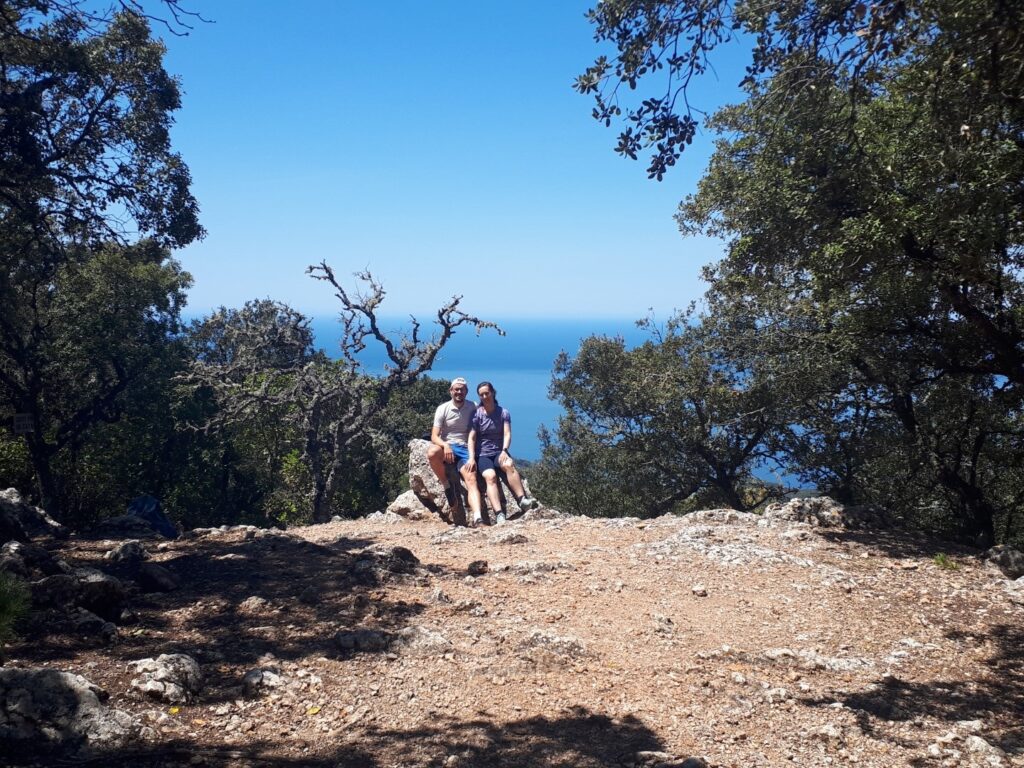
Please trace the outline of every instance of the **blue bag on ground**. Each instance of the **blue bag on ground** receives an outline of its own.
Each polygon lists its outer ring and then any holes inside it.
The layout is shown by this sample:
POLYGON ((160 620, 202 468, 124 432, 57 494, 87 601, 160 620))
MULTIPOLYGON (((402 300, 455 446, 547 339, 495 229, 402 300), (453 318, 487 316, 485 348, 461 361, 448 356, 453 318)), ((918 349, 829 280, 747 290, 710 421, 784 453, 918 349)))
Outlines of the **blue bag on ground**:
POLYGON ((176 539, 179 535, 178 531, 167 515, 162 512, 159 500, 149 495, 143 495, 133 500, 128 506, 127 514, 140 518, 150 525, 153 529, 169 539, 176 539))

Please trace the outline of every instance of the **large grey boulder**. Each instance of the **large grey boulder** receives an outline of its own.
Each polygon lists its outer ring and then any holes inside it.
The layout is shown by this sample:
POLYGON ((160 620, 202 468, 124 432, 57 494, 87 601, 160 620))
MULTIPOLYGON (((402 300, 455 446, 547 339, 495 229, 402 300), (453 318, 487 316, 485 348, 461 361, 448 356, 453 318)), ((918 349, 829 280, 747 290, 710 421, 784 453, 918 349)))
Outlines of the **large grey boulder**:
POLYGON ((430 445, 429 441, 421 439, 414 439, 409 442, 409 474, 410 488, 419 500, 427 509, 436 514, 443 514, 447 512, 450 519, 451 515, 445 496, 444 490, 430 466, 427 456, 427 450, 430 445))
POLYGON ((986 559, 998 567, 1008 579, 1014 580, 1024 576, 1024 553, 1005 545, 998 545, 986 551, 986 559))
MULTIPOLYGON (((423 507, 449 521, 454 520, 455 516, 447 501, 442 487, 427 460, 427 451, 431 442, 421 439, 414 439, 409 442, 409 472, 410 488, 423 507)), ((506 504, 506 515, 512 520, 523 513, 510 491, 504 485, 500 485, 506 504)), ((490 506, 487 498, 485 482, 478 476, 478 484, 486 513, 490 506)), ((525 492, 530 495, 528 480, 520 473, 525 492)), ((404 494, 392 503, 397 505, 402 499, 402 507, 406 505, 404 494)), ((388 509, 407 517, 400 508, 388 509)), ((491 522, 495 511, 491 510, 491 522)))
POLYGON ((199 664, 191 657, 185 654, 163 654, 155 659, 147 658, 128 663, 128 671, 139 675, 130 682, 130 688, 150 697, 174 704, 190 701, 201 688, 203 680, 199 664))
POLYGON ((39 756, 50 752, 73 753, 92 747, 119 748, 138 738, 144 730, 127 713, 107 707, 104 703, 108 698, 107 693, 82 676, 51 669, 31 668, 0 668, 0 741, 5 756, 39 756))

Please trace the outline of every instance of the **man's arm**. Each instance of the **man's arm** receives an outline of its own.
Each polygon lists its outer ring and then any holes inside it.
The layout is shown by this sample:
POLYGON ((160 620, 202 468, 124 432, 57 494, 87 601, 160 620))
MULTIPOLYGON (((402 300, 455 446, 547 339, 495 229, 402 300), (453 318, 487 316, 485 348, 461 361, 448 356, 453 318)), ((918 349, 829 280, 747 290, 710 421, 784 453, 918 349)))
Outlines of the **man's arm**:
POLYGON ((454 463, 454 455, 452 452, 449 444, 440 437, 440 429, 437 425, 433 425, 431 433, 431 442, 436 445, 442 448, 444 453, 444 463, 454 463))

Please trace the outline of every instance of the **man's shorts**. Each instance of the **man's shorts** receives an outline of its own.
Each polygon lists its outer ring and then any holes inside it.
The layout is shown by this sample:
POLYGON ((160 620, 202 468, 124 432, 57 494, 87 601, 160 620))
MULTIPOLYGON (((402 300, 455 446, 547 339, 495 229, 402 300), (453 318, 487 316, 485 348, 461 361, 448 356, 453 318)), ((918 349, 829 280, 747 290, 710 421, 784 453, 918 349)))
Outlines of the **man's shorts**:
POLYGON ((456 458, 456 464, 458 469, 461 469, 468 461, 469 456, 468 451, 468 446, 464 444, 456 443, 453 442, 448 444, 456 458))

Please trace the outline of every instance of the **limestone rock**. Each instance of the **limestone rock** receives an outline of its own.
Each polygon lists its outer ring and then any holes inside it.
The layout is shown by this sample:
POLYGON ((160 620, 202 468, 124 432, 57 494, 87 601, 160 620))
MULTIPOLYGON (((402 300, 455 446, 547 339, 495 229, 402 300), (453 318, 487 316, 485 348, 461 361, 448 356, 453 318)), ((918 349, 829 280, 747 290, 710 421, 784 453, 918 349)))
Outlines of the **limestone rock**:
POLYGON ((117 635, 117 627, 112 623, 83 608, 76 608, 68 615, 73 631, 77 634, 87 636, 98 636, 105 642, 111 642, 117 635))
POLYGON ((78 579, 80 590, 78 601, 80 605, 105 619, 113 621, 119 618, 122 612, 127 606, 127 593, 121 581, 115 577, 93 568, 79 568, 74 570, 74 576, 78 579))
POLYGON ((1024 553, 1005 545, 998 545, 986 551, 986 559, 998 567, 1008 579, 1014 580, 1024 576, 1024 553))
POLYGON ((0 571, 7 571, 26 577, 47 576, 70 572, 70 567, 62 560, 54 556, 44 548, 33 543, 14 541, 7 541, 0 550, 0 571))
POLYGON ((244 675, 242 683, 243 695, 249 698, 255 698, 265 693, 271 689, 278 688, 284 685, 284 680, 276 670, 268 669, 251 669, 244 675))
POLYGON ((776 522, 805 523, 818 527, 827 527, 863 530, 868 529, 882 529, 891 527, 892 522, 883 508, 872 506, 856 506, 846 507, 826 496, 806 498, 796 498, 784 503, 769 504, 765 509, 761 519, 769 523, 776 522))
POLYGON ((429 441, 421 439, 414 439, 409 442, 409 478, 411 490, 425 508, 436 514, 442 514, 448 506, 442 486, 430 466, 427 456, 427 450, 430 445, 429 441))
POLYGON ((28 536, 53 536, 57 538, 66 538, 70 532, 67 528, 56 521, 43 509, 27 504, 16 489, 10 488, 0 492, 0 541, 15 539, 26 541, 28 536), (21 538, 14 536, 4 536, 5 521, 16 521, 16 527, 20 528, 25 537, 21 538))
POLYGON ((783 504, 779 503, 770 504, 766 507, 762 516, 766 520, 776 522, 800 522, 823 527, 841 527, 843 506, 827 496, 809 498, 799 498, 793 499, 783 504))
POLYGON ((183 703, 191 700, 202 686, 202 674, 199 664, 190 656, 183 654, 163 654, 155 659, 147 658, 128 663, 128 670, 139 675, 130 682, 130 688, 151 697, 170 703, 183 703))
POLYGON ((409 519, 421 519, 426 515, 431 513, 414 491, 410 490, 401 494, 387 507, 386 512, 396 514, 409 519))
POLYGON ((419 559, 407 548, 400 546, 377 546, 367 549, 358 555, 353 565, 353 573, 365 582, 376 583, 387 579, 393 575, 415 573, 420 564, 419 559))
POLYGON ((544 650, 557 656, 574 658, 586 655, 586 646, 581 640, 572 636, 560 636, 548 630, 534 629, 527 637, 525 643, 527 647, 544 650))
POLYGON ((150 555, 139 540, 135 539, 131 539, 122 542, 104 554, 104 559, 118 564, 135 565, 149 559, 150 555))
POLYGON ((420 625, 412 625, 399 630, 392 638, 389 646, 392 650, 422 654, 443 653, 450 650, 451 643, 444 635, 437 631, 420 625))
POLYGON ((30 755, 34 757, 51 752, 72 753, 88 747, 120 748, 139 737, 141 728, 128 713, 106 707, 107 693, 83 677, 53 669, 27 668, 0 668, 0 744, 4 745, 5 756, 30 755))
POLYGON ((237 607, 238 612, 246 615, 255 616, 261 616, 269 612, 271 608, 269 601, 259 596, 254 595, 247 598, 239 603, 237 607))

